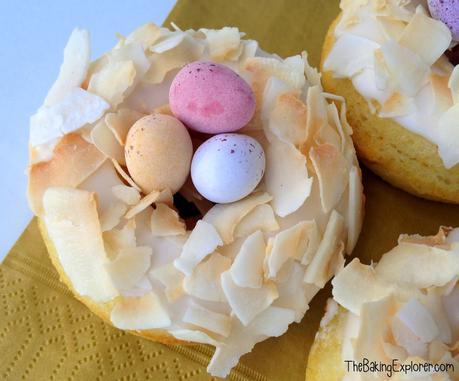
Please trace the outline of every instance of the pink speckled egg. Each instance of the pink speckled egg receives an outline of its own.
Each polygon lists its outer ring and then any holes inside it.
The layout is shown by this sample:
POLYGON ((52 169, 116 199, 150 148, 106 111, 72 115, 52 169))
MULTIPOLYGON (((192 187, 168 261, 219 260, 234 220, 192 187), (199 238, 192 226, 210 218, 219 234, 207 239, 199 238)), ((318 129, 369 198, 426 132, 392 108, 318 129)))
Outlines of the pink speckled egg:
POLYGON ((428 4, 432 17, 437 19, 441 21, 448 26, 451 31, 453 40, 459 41, 459 0, 428 0, 428 4))
POLYGON ((235 131, 246 125, 253 116, 255 109, 255 99, 252 89, 239 75, 229 68, 223 65, 210 62, 198 61, 187 65, 181 69, 174 79, 170 87, 169 98, 170 107, 175 116, 179 119, 188 127, 194 130, 211 134, 216 134, 235 131))

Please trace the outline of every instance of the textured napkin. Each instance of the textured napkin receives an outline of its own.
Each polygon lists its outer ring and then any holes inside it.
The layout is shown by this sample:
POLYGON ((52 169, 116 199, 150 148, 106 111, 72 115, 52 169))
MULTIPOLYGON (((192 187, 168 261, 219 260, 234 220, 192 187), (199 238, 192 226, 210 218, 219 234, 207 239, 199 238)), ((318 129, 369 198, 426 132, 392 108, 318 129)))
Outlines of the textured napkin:
MULTIPOLYGON (((0 380, 211 380, 204 370, 214 350, 206 346, 168 346, 148 341, 119 331, 102 322, 73 297, 64 285, 59 282, 58 277, 49 260, 35 220, 33 220, 11 251, 0 268, 0 380)), ((311 63, 318 66, 322 41, 328 24, 338 13, 338 0, 207 0, 179 0, 165 23, 175 22, 181 28, 218 28, 231 25, 237 26, 251 38, 258 40, 265 50, 284 56, 296 54, 304 49, 308 50, 311 63)), ((362 234, 354 254, 361 257, 363 262, 368 263, 394 246, 400 233, 434 234, 440 225, 459 226, 459 207, 421 200, 391 187, 365 170, 364 182, 367 199, 366 218, 362 234)), ((306 316, 300 324, 293 324, 285 335, 257 344, 252 352, 245 356, 228 378, 232 380, 304 380, 307 356, 330 292, 328 287, 314 299, 306 316)))

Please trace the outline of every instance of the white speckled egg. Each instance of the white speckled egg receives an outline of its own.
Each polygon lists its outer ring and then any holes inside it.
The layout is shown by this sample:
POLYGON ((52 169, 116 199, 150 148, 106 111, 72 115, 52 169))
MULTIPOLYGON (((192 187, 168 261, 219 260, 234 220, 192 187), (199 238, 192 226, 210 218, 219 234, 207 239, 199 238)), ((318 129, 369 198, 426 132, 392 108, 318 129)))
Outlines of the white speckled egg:
POLYGON ((207 199, 216 203, 227 203, 239 200, 250 194, 260 182, 264 174, 265 168, 265 155, 262 147, 254 138, 241 134, 230 133, 216 135, 204 142, 196 151, 192 160, 191 169, 191 175, 193 183, 200 194, 207 199))

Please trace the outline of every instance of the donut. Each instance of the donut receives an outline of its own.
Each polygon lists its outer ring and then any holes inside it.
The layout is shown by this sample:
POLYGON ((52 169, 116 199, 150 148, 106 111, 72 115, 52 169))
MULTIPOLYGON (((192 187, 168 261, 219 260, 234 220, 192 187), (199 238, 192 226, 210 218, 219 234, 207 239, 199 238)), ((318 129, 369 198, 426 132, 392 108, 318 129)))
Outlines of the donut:
POLYGON ((382 256, 378 264, 364 265, 356 258, 337 274, 333 281, 333 298, 329 300, 309 355, 306 376, 306 381, 318 381, 359 380, 365 377, 374 380, 401 379, 418 379, 424 371, 435 379, 457 379, 457 347, 459 340, 459 259, 459 229, 441 227, 436 236, 401 235, 397 246, 382 256), (405 372, 401 366, 411 367, 412 374, 405 372), (429 369, 422 368, 427 362, 429 369))
POLYGON ((423 198, 450 203, 459 203, 459 140, 455 120, 459 108, 457 82, 459 68, 448 61, 451 46, 455 45, 447 24, 432 17, 426 8, 414 1, 401 2, 383 1, 372 1, 367 2, 351 1, 341 2, 341 13, 330 26, 323 45, 321 64, 324 89, 346 98, 348 109, 348 117, 354 131, 353 140, 360 159, 374 172, 393 185, 423 198))
POLYGON ((31 207, 38 220, 52 263, 71 292, 94 313, 113 326, 154 341, 173 344, 202 343, 216 347, 207 372, 225 378, 243 355, 251 351, 256 343, 283 334, 291 323, 301 321, 311 300, 344 264, 345 258, 355 247, 362 224, 364 199, 359 166, 354 149, 343 99, 323 91, 318 72, 309 65, 305 53, 283 59, 262 51, 255 40, 245 40, 237 28, 182 30, 145 24, 127 36, 120 36, 115 47, 94 61, 90 59, 88 31, 75 28, 65 49, 61 72, 42 105, 31 118, 29 147, 28 198, 31 207), (239 117, 227 124, 224 117, 235 114, 239 117), (205 81, 204 91, 195 88, 205 81), (342 102, 339 111, 334 102, 342 102), (225 88, 225 78, 232 78, 225 88))

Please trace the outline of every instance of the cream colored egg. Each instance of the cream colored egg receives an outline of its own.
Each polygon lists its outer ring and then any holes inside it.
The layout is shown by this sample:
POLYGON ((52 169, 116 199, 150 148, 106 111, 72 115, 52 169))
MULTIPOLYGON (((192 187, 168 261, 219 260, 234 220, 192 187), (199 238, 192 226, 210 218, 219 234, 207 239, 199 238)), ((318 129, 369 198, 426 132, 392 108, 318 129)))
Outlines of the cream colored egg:
POLYGON ((140 119, 132 126, 128 133, 125 148, 125 157, 128 170, 133 179, 142 189, 146 193, 156 190, 162 190, 168 188, 174 193, 180 189, 186 180, 190 170, 190 166, 193 150, 191 138, 185 126, 177 119, 171 116, 162 114, 151 114, 140 119))

